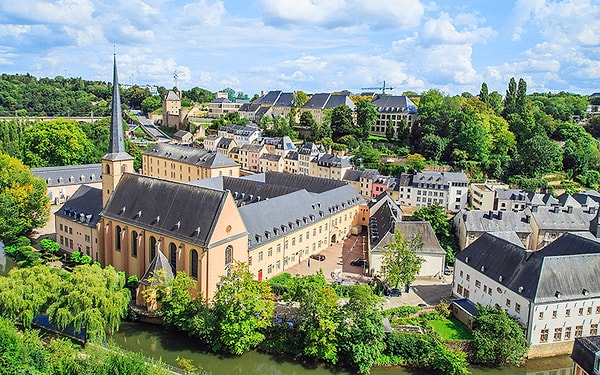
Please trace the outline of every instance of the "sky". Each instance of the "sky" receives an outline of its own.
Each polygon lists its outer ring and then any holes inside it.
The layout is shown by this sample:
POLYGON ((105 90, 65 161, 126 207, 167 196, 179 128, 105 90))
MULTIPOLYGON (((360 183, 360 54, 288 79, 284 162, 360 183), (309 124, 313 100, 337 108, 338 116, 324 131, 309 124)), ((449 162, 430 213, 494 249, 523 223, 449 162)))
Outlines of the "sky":
POLYGON ((587 95, 600 91, 600 0, 194 0, 11 0, 0 2, 0 73, 29 74, 39 77, 80 77, 87 80, 112 81, 112 57, 116 52, 120 84, 154 85, 187 90, 196 86, 216 91, 229 87, 250 95, 271 90, 318 92, 350 91, 356 93, 370 87, 392 87, 387 93, 399 95, 408 90, 420 93, 435 88, 448 95, 479 92, 482 83, 504 95, 510 77, 525 78, 529 93, 565 91, 587 95))

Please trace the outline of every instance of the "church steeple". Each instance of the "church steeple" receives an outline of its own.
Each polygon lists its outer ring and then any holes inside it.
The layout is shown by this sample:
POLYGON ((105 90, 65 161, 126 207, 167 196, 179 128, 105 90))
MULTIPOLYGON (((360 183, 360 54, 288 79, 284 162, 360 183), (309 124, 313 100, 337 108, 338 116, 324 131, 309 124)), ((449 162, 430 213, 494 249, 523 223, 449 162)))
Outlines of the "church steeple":
POLYGON ((104 206, 117 185, 121 177, 124 172, 134 172, 133 167, 133 162, 134 158, 126 152, 123 127, 122 114, 116 60, 116 53, 114 56, 113 81, 113 90, 111 112, 110 141, 109 146, 109 152, 102 159, 102 182, 103 190, 102 197, 104 206))
POLYGON ((109 154, 126 153, 123 130, 122 116, 122 112, 120 96, 116 58, 116 53, 114 56, 113 81, 112 106, 111 107, 111 120, 110 137, 109 154))

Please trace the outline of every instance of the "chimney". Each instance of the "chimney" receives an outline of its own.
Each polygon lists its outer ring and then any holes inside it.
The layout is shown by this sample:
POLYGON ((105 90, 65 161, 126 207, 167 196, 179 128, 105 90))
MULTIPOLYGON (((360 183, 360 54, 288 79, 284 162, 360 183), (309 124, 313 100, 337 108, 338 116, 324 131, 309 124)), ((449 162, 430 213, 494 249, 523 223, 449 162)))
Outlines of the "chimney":
POLYGON ((538 206, 532 206, 531 208, 531 212, 538 212, 538 206))

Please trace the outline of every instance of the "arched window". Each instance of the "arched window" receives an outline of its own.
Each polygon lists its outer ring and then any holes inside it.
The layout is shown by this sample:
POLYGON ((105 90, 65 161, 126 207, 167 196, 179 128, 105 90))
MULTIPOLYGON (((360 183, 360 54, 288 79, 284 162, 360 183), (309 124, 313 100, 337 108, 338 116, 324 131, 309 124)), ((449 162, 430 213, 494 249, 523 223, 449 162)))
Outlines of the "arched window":
POLYGON ((106 174, 110 174, 110 165, 108 164, 106 164, 105 168, 105 172, 106 174))
POLYGON ((176 271, 177 249, 176 245, 173 242, 172 241, 169 246, 169 262, 172 268, 174 274, 176 271))
POLYGON ((195 279, 198 279, 198 273, 199 265, 198 252, 194 249, 192 249, 190 255, 190 276, 195 279))
POLYGON ((150 237, 149 246, 149 260, 152 261, 156 255, 157 246, 157 242, 155 237, 153 236, 150 237))
POLYGON ((121 249, 121 238, 122 230, 120 226, 116 226, 115 233, 115 249, 118 251, 122 250, 121 249))
POLYGON ((123 164, 121 167, 121 173, 127 172, 127 164, 123 164))
POLYGON ((132 231, 131 236, 131 255, 132 257, 137 258, 138 244, 138 234, 136 231, 132 231))
POLYGON ((228 267, 233 263, 233 249, 231 245, 229 245, 225 250, 225 266, 228 267))

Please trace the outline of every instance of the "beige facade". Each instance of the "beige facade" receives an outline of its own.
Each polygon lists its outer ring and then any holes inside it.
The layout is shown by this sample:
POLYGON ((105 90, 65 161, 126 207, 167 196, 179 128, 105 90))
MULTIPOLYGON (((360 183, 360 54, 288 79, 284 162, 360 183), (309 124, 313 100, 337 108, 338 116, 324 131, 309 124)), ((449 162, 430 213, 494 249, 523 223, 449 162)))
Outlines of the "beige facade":
POLYGON ((260 156, 259 162, 259 166, 260 172, 272 171, 279 172, 284 172, 284 159, 281 155, 273 154, 266 154, 266 153, 260 156))
POLYGON ((66 252, 71 253, 79 250, 83 255, 91 256, 96 262, 99 258, 98 243, 98 231, 96 227, 91 227, 75 219, 71 219, 56 215, 55 220, 55 225, 56 241, 60 244, 60 249, 66 252))
POLYGON ((251 272, 257 280, 266 280, 301 262, 312 254, 316 254, 331 245, 339 242, 346 236, 350 234, 351 227, 358 222, 358 206, 352 206, 347 209, 341 211, 336 214, 302 227, 272 241, 266 242, 248 251, 248 263, 251 272))

